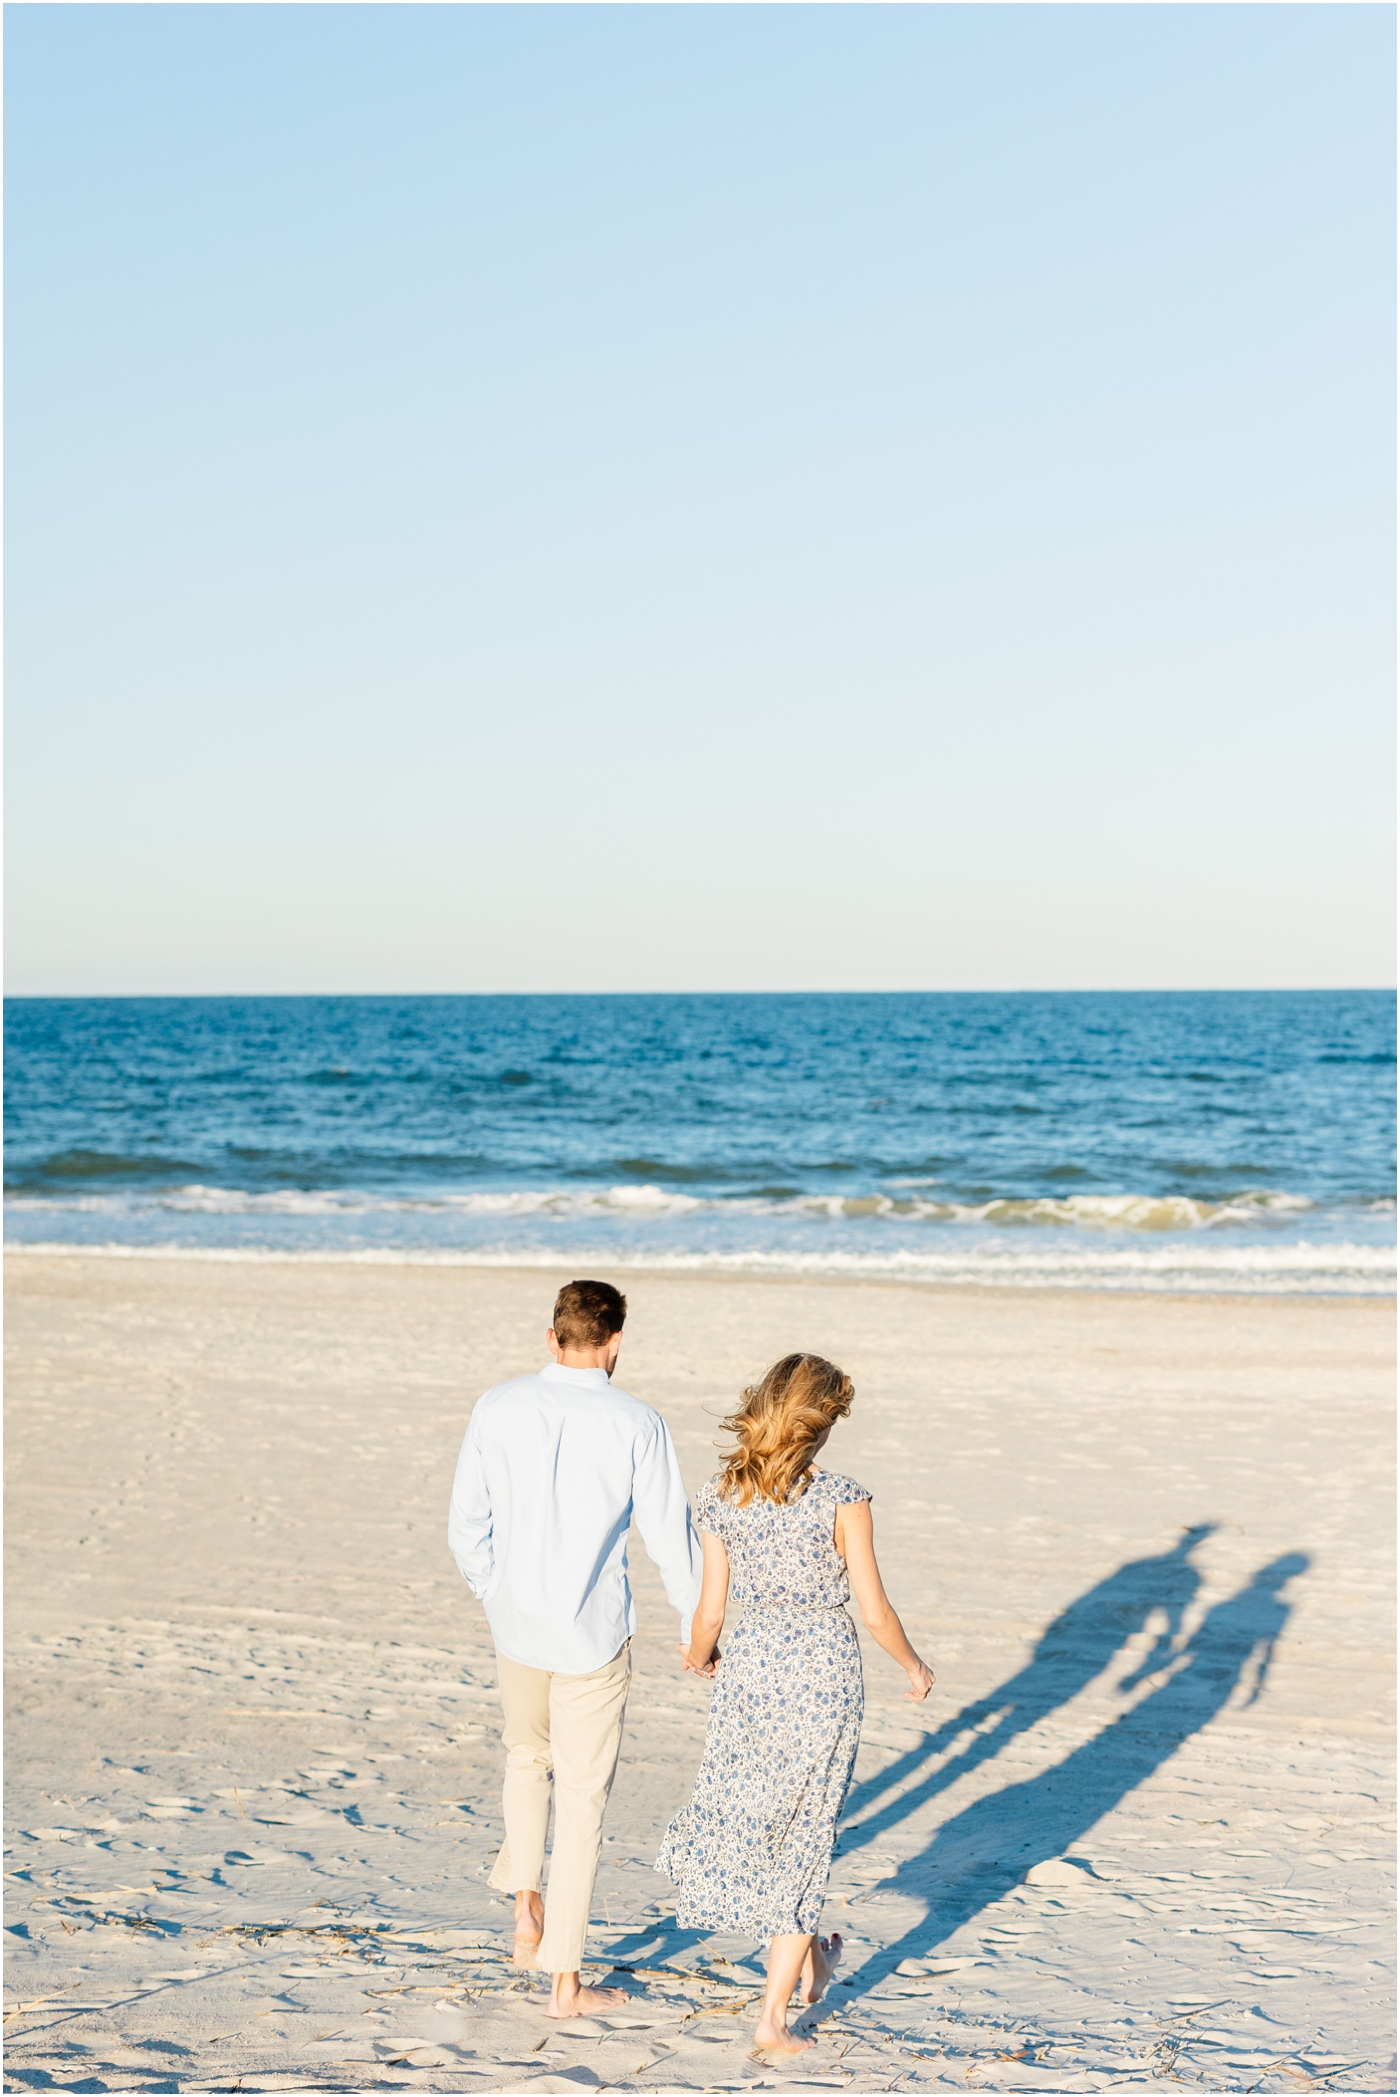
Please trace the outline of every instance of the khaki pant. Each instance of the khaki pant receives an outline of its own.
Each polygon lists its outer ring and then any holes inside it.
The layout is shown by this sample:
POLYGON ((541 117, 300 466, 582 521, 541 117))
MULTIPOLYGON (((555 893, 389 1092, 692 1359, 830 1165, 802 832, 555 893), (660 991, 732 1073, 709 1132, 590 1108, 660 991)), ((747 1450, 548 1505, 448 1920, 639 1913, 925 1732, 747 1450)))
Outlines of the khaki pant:
POLYGON ((569 1675, 532 1668, 497 1652, 507 1757, 503 1796, 506 1837, 488 1883, 498 1891, 541 1890, 553 1775, 555 1821, 544 1935, 536 1958, 539 1970, 576 1973, 581 1966, 601 1843, 602 1818, 617 1766, 630 1674, 630 1640, 608 1664, 586 1675, 569 1675))

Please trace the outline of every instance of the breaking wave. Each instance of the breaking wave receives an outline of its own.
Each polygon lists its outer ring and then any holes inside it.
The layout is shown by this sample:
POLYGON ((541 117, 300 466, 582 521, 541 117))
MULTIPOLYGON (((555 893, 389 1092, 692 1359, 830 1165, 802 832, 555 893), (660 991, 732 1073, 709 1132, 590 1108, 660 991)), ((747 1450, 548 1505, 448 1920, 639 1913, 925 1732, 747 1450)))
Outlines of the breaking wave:
MULTIPOLYGON (((645 1183, 586 1190, 553 1188, 414 1195, 343 1189, 288 1189, 260 1192, 195 1183, 156 1191, 62 1196, 15 1195, 6 1204, 12 1214, 50 1210, 119 1216, 166 1212, 215 1216, 345 1218, 418 1214, 486 1218, 625 1216, 640 1218, 680 1217, 699 1213, 844 1220, 875 1219, 1008 1227, 1060 1227, 1092 1231, 1183 1232, 1279 1220, 1314 1208, 1305 1196, 1267 1189, 1245 1189, 1213 1202, 1179 1195, 1143 1194, 995 1197, 976 1204, 903 1193, 848 1196, 802 1193, 778 1196, 696 1196, 645 1183)), ((1394 1205, 1372 1203, 1373 1211, 1394 1205)))

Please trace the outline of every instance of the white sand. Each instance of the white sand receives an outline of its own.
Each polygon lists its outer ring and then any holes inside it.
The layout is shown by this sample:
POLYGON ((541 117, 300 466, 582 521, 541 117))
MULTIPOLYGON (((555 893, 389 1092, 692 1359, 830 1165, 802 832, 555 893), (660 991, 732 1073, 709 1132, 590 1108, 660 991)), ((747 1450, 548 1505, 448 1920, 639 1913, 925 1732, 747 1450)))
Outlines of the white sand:
POLYGON ((859 1402, 830 1459, 871 1486, 888 1586, 940 1680, 928 1707, 902 1703, 903 1676, 867 1649, 868 1722, 827 1920, 847 1934, 846 1980, 819 2014, 819 2046, 785 2074, 748 2059, 755 1946, 680 1936, 651 1856, 697 1762, 708 1690, 673 1667, 674 1621, 643 1558, 638 1672, 597 1897, 596 1954, 637 1968, 627 2014, 560 2028, 502 1962, 509 1911, 483 1884, 500 1833, 498 1719, 490 1640, 444 1548, 444 1513, 456 1447, 477 1392, 538 1360, 554 1278, 529 1272, 12 1256, 9 1264, 10 2004, 10 2086, 112 2089, 426 2088, 1144 2088, 1164 2077, 1215 2090, 1390 2089, 1391 1312, 1376 1302, 1176 1299, 637 1277, 620 1380, 667 1413, 692 1487, 713 1469, 714 1419, 745 1379, 794 1344, 828 1351, 856 1376, 859 1402))

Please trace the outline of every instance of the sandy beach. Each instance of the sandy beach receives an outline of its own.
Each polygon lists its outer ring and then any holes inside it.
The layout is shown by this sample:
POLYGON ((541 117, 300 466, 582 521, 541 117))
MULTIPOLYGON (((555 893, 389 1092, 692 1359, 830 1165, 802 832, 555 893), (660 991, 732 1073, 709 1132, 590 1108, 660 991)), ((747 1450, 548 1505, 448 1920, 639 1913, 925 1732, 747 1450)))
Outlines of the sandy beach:
POLYGON ((1392 1306, 1376 1300, 1209 1298, 623 1275, 632 1306, 618 1379, 666 1414, 692 1491, 713 1469, 718 1418, 746 1379, 795 1344, 829 1353, 855 1376, 859 1398, 829 1457, 871 1488, 887 1585, 939 1681, 927 1708, 902 1701, 903 1677, 866 1642, 867 1722, 826 1918, 848 1938, 841 1983, 813 2019, 820 2044, 785 2074, 748 2057, 757 1946, 679 1933, 654 1848, 698 1761, 708 1690, 674 1664, 674 1621, 640 1552, 638 1668, 595 1908, 596 1971, 629 1970, 627 2012, 563 2027, 542 2016, 544 1988, 506 1965, 508 1909, 484 1884, 500 1835, 498 1709, 486 1626, 444 1547, 450 1471, 475 1396, 540 1359, 555 1274, 465 1267, 15 1255, 8 1260, 8 2079, 13 2089, 344 2089, 1145 2088, 1166 2078, 1212 2090, 1393 2089, 1391 1698, 1393 1646, 1392 1306))

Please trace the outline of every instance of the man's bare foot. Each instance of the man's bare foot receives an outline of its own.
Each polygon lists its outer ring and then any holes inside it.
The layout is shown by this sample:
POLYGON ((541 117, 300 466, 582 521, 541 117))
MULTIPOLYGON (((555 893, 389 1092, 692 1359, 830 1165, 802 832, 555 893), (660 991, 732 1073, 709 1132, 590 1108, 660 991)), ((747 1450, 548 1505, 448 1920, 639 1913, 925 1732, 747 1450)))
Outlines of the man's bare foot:
POLYGON ((550 2002, 546 2014, 553 2018, 563 2021, 616 2009, 626 2005, 631 1999, 625 1989, 581 1985, 577 1974, 556 1974, 553 1979, 550 2002))
POLYGON ((814 2040, 797 2036, 775 2020, 765 2017, 756 2028, 754 2052, 781 2055, 792 2055, 811 2048, 816 2044, 814 2040))
POLYGON ((532 1968, 535 1963, 535 1955, 543 1936, 544 1912, 541 1895, 536 1891, 522 1891, 515 1894, 516 1909, 514 1929, 513 1962, 519 1968, 532 1968))
POLYGON ((834 1931, 829 1938, 814 1937, 802 1970, 800 1985, 800 1998, 804 2005, 813 2005, 820 2000, 833 1975, 843 1949, 843 1940, 839 1932, 834 1931))

